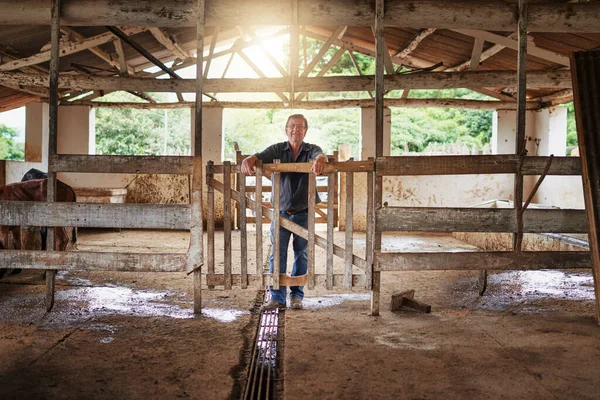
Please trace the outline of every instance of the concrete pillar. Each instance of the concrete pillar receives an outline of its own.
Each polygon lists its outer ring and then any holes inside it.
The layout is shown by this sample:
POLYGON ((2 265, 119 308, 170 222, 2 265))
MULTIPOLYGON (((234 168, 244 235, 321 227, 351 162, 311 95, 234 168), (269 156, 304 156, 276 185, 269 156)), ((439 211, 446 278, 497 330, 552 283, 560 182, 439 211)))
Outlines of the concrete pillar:
POLYGON ((65 106, 58 109, 58 126, 57 149, 57 154, 95 154, 95 114, 90 106, 65 106))
MULTIPOLYGON (((203 109, 203 128, 202 137, 203 143, 202 150, 203 172, 204 181, 203 184, 203 217, 206 221, 207 209, 207 200, 206 202, 207 188, 205 178, 205 168, 207 161, 212 161, 216 164, 222 164, 223 156, 222 136, 223 124, 223 108, 212 107, 203 109)), ((224 216, 223 199, 221 194, 215 190, 215 222, 219 227, 223 222, 224 216)), ((193 108, 191 111, 191 148, 194 149, 195 114, 193 108)), ((222 182, 222 175, 218 175, 217 178, 222 182)), ((232 223, 235 219, 236 218, 232 218, 232 223)))
POLYGON ((26 137, 25 146, 25 161, 43 163, 47 166, 47 148, 49 129, 49 105, 46 103, 31 103, 26 106, 26 122, 25 133, 26 137))
MULTIPOLYGON (((492 123, 492 137, 491 142, 492 154, 515 154, 516 134, 516 111, 512 110, 500 110, 494 112, 492 123)), ((535 136, 535 124, 536 120, 535 111, 526 111, 526 137, 531 137, 535 136)), ((531 156, 532 152, 531 144, 528 142, 526 146, 529 153, 531 156)))
MULTIPOLYGON (((566 107, 552 107, 536 112, 535 131, 533 138, 528 144, 534 142, 535 149, 529 153, 533 155, 546 156, 553 154, 556 156, 566 156, 566 150, 567 118, 567 111, 566 107)), ((583 192, 582 181, 580 176, 547 176, 541 185, 533 198, 533 202, 536 203, 564 208, 575 209, 584 209, 583 192)), ((537 180, 538 177, 533 177, 537 180)))
MULTIPOLYGON (((202 159, 205 166, 208 160, 214 160, 215 164, 220 164, 223 159, 222 133, 223 127, 223 108, 215 107, 208 107, 203 109, 203 134, 202 159)), ((191 134, 192 138, 191 143, 191 148, 194 149, 195 116, 195 112, 191 108, 191 134)))
POLYGON ((552 154, 556 156, 566 156, 567 115, 567 107, 554 107, 541 110, 536 113, 536 138, 539 144, 538 155, 545 156, 552 154))
POLYGON ((6 183, 12 183, 21 181, 22 177, 29 169, 34 168, 41 170, 45 172, 48 168, 48 145, 49 123, 49 107, 47 103, 30 103, 26 106, 25 141, 25 162, 6 161, 6 183))
MULTIPOLYGON (((376 137, 375 130, 375 107, 365 107, 361 109, 361 135, 360 139, 361 152, 360 154, 361 160, 365 160, 371 157, 375 157, 375 153, 376 145, 375 141, 376 137)), ((389 156, 391 147, 391 110, 385 106, 384 111, 384 121, 383 144, 383 156, 389 156)))

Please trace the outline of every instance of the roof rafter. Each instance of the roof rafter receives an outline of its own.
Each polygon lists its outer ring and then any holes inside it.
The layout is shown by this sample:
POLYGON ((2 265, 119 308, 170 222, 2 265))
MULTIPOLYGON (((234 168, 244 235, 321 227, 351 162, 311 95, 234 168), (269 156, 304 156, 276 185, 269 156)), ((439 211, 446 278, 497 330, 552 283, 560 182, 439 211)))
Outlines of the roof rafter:
MULTIPOLYGON (((481 31, 466 29, 453 29, 451 30, 471 37, 478 38, 497 44, 502 45, 513 50, 518 50, 518 44, 517 40, 490 32, 486 31, 481 31)), ((533 56, 558 64, 565 66, 569 66, 570 65, 568 57, 555 52, 537 47, 533 41, 529 41, 527 47, 527 54, 533 56)))
POLYGON ((151 27, 149 30, 156 40, 173 53, 175 56, 183 61, 187 60, 190 56, 190 54, 178 44, 176 40, 172 36, 167 34, 163 29, 156 27, 151 27))
POLYGON ((435 32, 437 30, 434 28, 422 29, 417 35, 411 39, 411 40, 404 48, 396 52, 393 56, 400 59, 404 58, 414 51, 423 40, 435 32))
MULTIPOLYGON (((115 36, 111 33, 107 32, 84 40, 84 41, 78 43, 72 42, 60 49, 60 57, 65 56, 89 49, 111 41, 115 40, 115 36)), ((0 71, 11 71, 22 68, 27 66, 31 66, 45 62, 50 61, 50 50, 40 52, 29 57, 18 59, 0 64, 0 71)), ((129 35, 133 35, 145 31, 147 28, 133 27, 123 29, 129 35)))

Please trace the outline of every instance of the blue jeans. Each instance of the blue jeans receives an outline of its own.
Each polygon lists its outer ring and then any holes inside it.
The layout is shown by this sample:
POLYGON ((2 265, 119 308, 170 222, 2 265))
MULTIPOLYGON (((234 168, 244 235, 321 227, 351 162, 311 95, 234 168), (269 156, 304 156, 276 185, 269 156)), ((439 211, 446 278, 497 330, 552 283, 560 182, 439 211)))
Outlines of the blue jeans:
MULTIPOLYGON (((308 269, 308 244, 307 240, 294 234, 281 226, 280 229, 280 273, 286 273, 287 269, 287 257, 290 237, 293 235, 294 262, 292 272, 292 276, 300 276, 306 274, 308 269)), ((282 210, 280 215, 305 228, 308 228, 308 213, 307 210, 291 215, 282 210)), ((271 299, 283 304, 287 303, 286 302, 287 287, 281 285, 279 290, 275 290, 271 286, 271 299)), ((270 238, 272 246, 272 250, 269 259, 270 272, 273 273, 274 267, 274 224, 272 221, 270 229, 271 234, 270 238)), ((290 298, 298 298, 302 300, 304 296, 303 286, 290 286, 290 298)))

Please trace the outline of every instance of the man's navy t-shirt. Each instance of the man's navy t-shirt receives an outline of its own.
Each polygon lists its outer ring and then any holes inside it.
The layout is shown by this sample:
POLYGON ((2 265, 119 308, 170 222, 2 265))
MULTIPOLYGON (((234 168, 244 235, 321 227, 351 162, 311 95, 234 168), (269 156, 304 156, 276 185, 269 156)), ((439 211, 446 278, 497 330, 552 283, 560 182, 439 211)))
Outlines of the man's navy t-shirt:
MULTIPOLYGON (((290 210, 296 212, 304 210, 308 207, 308 174, 304 173, 281 173, 280 200, 280 210, 285 211, 290 210)), ((254 155, 265 164, 272 163, 275 159, 279 159, 281 163, 304 163, 316 159, 317 156, 323 153, 322 149, 316 145, 304 142, 295 160, 292 159, 292 151, 287 141, 272 145, 260 152, 254 155)), ((316 199, 316 203, 321 202, 317 192, 316 199)), ((273 195, 271 201, 273 203, 273 195)))

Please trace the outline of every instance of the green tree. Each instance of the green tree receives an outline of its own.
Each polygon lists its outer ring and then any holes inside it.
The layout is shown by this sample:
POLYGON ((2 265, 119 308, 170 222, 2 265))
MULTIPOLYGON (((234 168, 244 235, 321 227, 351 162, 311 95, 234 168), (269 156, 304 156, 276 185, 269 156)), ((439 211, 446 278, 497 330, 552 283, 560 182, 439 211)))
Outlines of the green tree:
POLYGON ((567 141, 566 146, 577 146, 578 142, 576 126, 576 121, 575 116, 574 105, 573 101, 565 104, 565 106, 567 109, 567 141))
POLYGON ((15 143, 14 139, 18 136, 18 131, 15 129, 7 126, 3 124, 0 124, 0 159, 5 160, 24 160, 24 143, 15 143))
MULTIPOLYGON (((190 109, 170 109, 166 110, 152 109, 141 110, 137 109, 121 109, 96 107, 96 148, 98 153, 104 154, 127 155, 165 155, 165 136, 166 138, 166 154, 190 154, 191 134, 190 109)), ((103 101, 133 101, 138 98, 126 93, 118 92, 104 97, 103 101)), ((165 94, 151 94, 158 100, 164 100, 165 94)))

